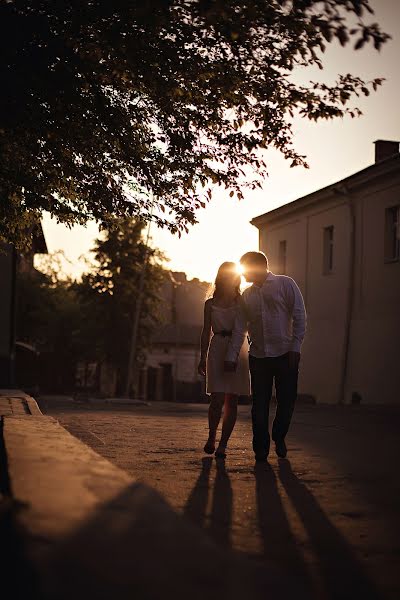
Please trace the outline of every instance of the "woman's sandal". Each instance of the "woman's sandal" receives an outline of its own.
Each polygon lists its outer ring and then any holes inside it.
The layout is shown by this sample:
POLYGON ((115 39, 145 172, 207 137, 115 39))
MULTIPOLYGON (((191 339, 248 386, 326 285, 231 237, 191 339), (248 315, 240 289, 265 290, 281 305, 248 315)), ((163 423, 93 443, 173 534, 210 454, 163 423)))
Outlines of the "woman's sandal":
POLYGON ((213 454, 215 450, 215 442, 208 440, 205 445, 203 451, 207 454, 213 454))
POLYGON ((215 456, 216 458, 225 459, 226 457, 226 452, 218 448, 215 452, 215 456))

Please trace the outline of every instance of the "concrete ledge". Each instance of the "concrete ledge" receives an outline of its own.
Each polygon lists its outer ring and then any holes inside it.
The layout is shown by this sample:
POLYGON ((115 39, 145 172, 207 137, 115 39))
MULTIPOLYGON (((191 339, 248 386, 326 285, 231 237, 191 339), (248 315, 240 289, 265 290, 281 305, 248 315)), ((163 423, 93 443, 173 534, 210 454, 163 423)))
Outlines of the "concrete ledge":
POLYGON ((9 411, 3 414, 14 413, 19 414, 19 416, 24 414, 29 415, 38 416, 42 415, 38 405, 35 399, 21 390, 8 389, 0 389, 0 401, 7 401, 9 405, 9 411))
POLYGON ((127 474, 113 466, 71 435, 54 418, 43 416, 33 418, 5 417, 4 422, 4 439, 7 456, 9 476, 13 497, 25 507, 19 514, 19 520, 30 535, 51 541, 69 532, 81 522, 98 503, 107 501, 120 492, 131 481, 127 474))
MULTIPOLYGON (((75 438, 50 417, 4 417, 4 440, 8 463, 10 488, 16 510, 13 518, 35 586, 35 594, 31 584, 29 597, 57 600, 84 599, 154 599, 195 600, 214 599, 222 600, 265 599, 269 597, 292 598, 294 587, 280 574, 266 570, 227 549, 219 548, 203 533, 173 511, 159 494, 146 485, 135 481, 75 438)), ((302 595, 297 587, 295 596, 301 599, 302 595)))

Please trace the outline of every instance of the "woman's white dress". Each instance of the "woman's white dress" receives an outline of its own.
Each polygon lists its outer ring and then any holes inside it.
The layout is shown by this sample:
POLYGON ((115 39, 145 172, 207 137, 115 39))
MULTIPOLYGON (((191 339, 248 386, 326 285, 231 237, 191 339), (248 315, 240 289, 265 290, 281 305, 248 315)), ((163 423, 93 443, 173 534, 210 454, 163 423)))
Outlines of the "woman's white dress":
POLYGON ((238 303, 228 308, 217 306, 211 300, 211 320, 212 336, 209 348, 207 360, 207 365, 206 390, 207 394, 218 393, 223 393, 241 395, 250 395, 250 382, 248 356, 248 344, 246 339, 241 349, 238 360, 237 367, 235 372, 224 372, 224 365, 225 357, 230 337, 221 335, 217 332, 226 331, 231 332, 233 329, 237 312, 239 308, 238 303))

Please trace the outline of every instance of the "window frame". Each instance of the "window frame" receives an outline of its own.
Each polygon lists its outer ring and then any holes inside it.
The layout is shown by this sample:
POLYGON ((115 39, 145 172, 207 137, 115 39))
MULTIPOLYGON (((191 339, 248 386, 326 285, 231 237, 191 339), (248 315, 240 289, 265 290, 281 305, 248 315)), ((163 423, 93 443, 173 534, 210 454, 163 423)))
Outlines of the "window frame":
POLYGON ((335 225, 330 225, 323 227, 323 246, 322 267, 322 271, 323 275, 331 275, 334 271, 334 243, 335 225))
POLYGON ((384 263, 387 264, 400 262, 400 204, 385 207, 384 224, 384 263), (390 214, 396 214, 397 217, 391 218, 390 214), (397 235, 394 233, 397 229, 397 235))

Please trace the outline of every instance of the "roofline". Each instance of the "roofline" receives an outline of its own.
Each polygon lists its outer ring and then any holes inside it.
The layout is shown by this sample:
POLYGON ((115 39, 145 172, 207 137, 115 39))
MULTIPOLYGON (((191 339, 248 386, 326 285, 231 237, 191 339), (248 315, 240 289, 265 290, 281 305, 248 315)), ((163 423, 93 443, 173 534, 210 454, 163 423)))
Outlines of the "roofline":
POLYGON ((255 217, 250 222, 253 226, 257 227, 285 216, 295 210, 304 208, 317 202, 332 198, 333 194, 351 192, 372 180, 398 169, 400 160, 400 153, 396 154, 369 166, 343 179, 326 186, 272 210, 255 217))

